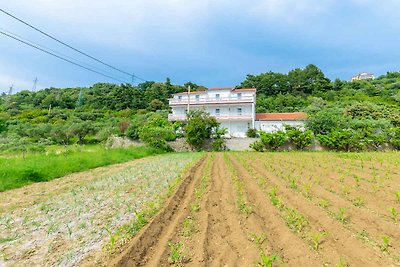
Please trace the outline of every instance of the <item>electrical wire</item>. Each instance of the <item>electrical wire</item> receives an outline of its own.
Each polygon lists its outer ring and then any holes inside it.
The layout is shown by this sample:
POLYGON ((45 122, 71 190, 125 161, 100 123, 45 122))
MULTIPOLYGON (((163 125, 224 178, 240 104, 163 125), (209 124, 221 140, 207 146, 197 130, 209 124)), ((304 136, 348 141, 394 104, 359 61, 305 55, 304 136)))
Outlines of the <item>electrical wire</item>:
POLYGON ((68 44, 41 30, 32 25, 0 8, 0 11, 18 21, 35 30, 55 41, 73 50, 102 64, 108 67, 125 74, 143 81, 147 81, 135 75, 122 70, 102 61, 102 60, 96 58, 80 50, 75 48, 68 44))
POLYGON ((26 42, 30 43, 43 49, 51 52, 60 56, 67 58, 80 64, 85 65, 88 67, 104 73, 111 76, 115 76, 120 79, 125 79, 120 76, 116 76, 115 74, 104 70, 92 65, 86 63, 79 60, 73 58, 60 52, 59 52, 30 40, 12 32, 0 27, 0 30, 20 39, 26 42))
POLYGON ((57 58, 72 64, 78 66, 87 70, 98 74, 111 79, 118 81, 122 83, 129 83, 125 81, 119 79, 100 72, 92 69, 92 68, 87 67, 73 61, 65 58, 54 53, 48 51, 35 45, 20 39, 5 32, 1 31, 0 30, 0 34, 2 34, 10 38, 20 42, 24 44, 32 47, 43 52, 53 56, 57 58))

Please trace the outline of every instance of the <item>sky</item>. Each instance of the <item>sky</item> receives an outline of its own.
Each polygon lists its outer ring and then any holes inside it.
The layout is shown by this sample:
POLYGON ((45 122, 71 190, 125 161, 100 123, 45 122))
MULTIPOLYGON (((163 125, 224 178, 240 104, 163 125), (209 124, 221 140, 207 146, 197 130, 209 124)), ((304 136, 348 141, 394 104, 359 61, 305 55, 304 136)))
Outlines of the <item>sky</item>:
MULTIPOLYGON (((361 72, 370 72, 378 76, 390 71, 400 71, 400 15, 400 1, 396 0, 230 0, 120 0, 116 1, 104 0, 1 0, 0 8, 16 16, 72 46, 121 70, 151 81, 165 81, 168 76, 174 84, 183 84, 189 81, 208 87, 222 87, 238 85, 249 74, 258 74, 270 71, 286 73, 295 68, 302 68, 311 63, 317 65, 332 80, 338 78, 346 80, 361 72)), ((70 87, 89 86, 97 82, 119 82, 57 59, 0 34, 0 92, 8 92, 9 86, 14 85, 14 91, 33 90, 34 78, 38 78, 37 89, 52 87, 70 87)), ((89 59, 59 44, 0 12, 0 31, 11 33, 88 65, 98 71, 123 81, 132 83, 131 77, 89 59)), ((136 79, 132 81, 136 84, 141 80, 136 79)))

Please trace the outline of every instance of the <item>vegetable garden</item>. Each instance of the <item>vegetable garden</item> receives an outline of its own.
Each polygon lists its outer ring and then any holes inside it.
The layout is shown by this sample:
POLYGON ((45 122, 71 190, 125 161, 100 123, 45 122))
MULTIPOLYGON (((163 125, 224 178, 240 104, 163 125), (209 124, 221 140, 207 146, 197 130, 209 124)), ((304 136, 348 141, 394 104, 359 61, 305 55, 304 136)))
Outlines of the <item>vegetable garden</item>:
POLYGON ((31 265, 148 266, 354 266, 396 266, 400 264, 400 158, 398 152, 348 153, 314 152, 284 152, 268 153, 246 152, 219 152, 213 153, 166 154, 93 170, 83 174, 76 174, 45 183, 39 183, 1 193, 0 249, 2 258, 0 263, 21 266, 31 265))

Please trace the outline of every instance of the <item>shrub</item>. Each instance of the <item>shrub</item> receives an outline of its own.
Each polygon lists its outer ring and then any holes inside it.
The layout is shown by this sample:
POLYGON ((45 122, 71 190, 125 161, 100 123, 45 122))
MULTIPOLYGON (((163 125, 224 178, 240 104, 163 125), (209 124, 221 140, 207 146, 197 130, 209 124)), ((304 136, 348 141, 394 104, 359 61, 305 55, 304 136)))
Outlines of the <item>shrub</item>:
POLYGON ((250 138, 256 138, 257 136, 257 130, 253 128, 249 128, 246 133, 246 136, 250 138))
POLYGON ((390 133, 391 136, 390 140, 390 144, 394 146, 396 149, 400 149, 400 127, 395 127, 397 128, 393 128, 390 133))
POLYGON ((199 150, 200 150, 205 140, 211 137, 213 133, 217 133, 218 128, 219 124, 215 118, 210 116, 209 114, 202 110, 197 110, 189 112, 187 119, 187 123, 185 129, 185 133, 187 142, 194 147, 199 150))
POLYGON ((298 149, 302 150, 306 147, 312 144, 312 134, 310 130, 305 130, 303 131, 295 127, 290 126, 286 126, 286 133, 291 143, 293 143, 296 147, 298 149))
POLYGON ((282 131, 278 131, 273 133, 269 133, 263 132, 261 130, 260 135, 261 141, 265 147, 266 148, 270 150, 275 151, 282 145, 285 143, 286 138, 286 134, 282 131))
POLYGON ((350 151, 357 151, 361 150, 366 146, 366 142, 363 139, 359 132, 351 129, 347 129, 345 130, 335 130, 325 135, 320 135, 322 134, 317 135, 317 139, 321 142, 321 144, 327 147, 335 150, 350 151))
POLYGON ((255 141, 254 143, 250 144, 250 148, 254 149, 254 150, 259 152, 263 152, 265 148, 264 144, 260 141, 255 141))
POLYGON ((213 150, 214 151, 221 151, 226 150, 226 148, 225 141, 220 137, 215 139, 214 138, 213 146, 212 144, 213 150))

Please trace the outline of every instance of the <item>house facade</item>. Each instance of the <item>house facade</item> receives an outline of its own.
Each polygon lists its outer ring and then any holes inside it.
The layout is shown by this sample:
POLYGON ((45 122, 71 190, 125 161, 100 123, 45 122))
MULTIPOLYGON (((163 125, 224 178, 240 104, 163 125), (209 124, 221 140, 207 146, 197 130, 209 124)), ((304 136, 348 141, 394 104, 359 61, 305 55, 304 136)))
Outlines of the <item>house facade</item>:
POLYGON ((305 121, 307 117, 306 113, 302 112, 295 112, 291 113, 256 113, 255 129, 267 132, 285 131, 285 125, 287 125, 299 128, 303 128, 305 125, 305 121))
POLYGON ((237 137, 246 137, 246 131, 250 128, 255 128, 255 117, 256 89, 254 88, 239 89, 231 88, 212 88, 205 91, 199 91, 179 93, 173 95, 173 98, 169 99, 169 104, 172 109, 172 114, 169 114, 169 121, 182 121, 186 119, 186 115, 188 111, 201 109, 205 111, 216 118, 220 125, 221 128, 227 128, 228 136, 237 137))
POLYGON ((351 81, 366 80, 373 80, 375 78, 374 75, 374 74, 364 72, 362 73, 361 73, 357 75, 352 77, 351 81))
POLYGON ((221 128, 227 129, 227 137, 246 137, 246 133, 249 128, 270 132, 274 132, 280 130, 284 130, 284 124, 295 126, 303 126, 306 115, 300 112, 294 113, 260 113, 256 114, 256 88, 251 88, 237 89, 230 87, 228 88, 213 88, 203 91, 198 91, 179 93, 173 95, 169 102, 172 112, 168 118, 171 121, 184 121, 188 112, 192 110, 203 110, 216 118, 219 123, 221 128))

